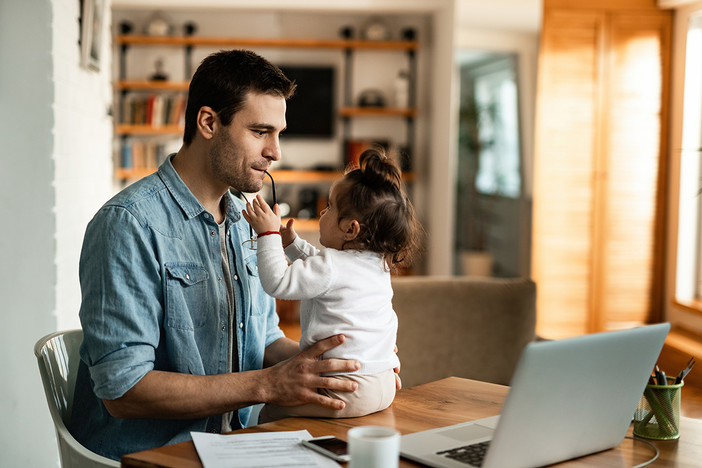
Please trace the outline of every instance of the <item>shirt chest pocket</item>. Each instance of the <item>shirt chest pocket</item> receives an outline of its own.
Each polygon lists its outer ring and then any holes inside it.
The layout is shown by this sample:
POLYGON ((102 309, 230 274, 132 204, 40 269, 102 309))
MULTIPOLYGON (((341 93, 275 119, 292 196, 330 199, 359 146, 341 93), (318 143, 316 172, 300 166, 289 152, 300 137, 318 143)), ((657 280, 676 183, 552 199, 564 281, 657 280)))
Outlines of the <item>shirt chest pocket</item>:
POLYGON ((165 265, 166 273, 166 303, 167 323, 168 327, 186 330, 191 330, 202 327, 206 324, 209 317, 217 317, 217 311, 213 309, 213 302, 212 298, 215 291, 210 290, 209 275, 206 269, 201 265, 193 263, 170 263, 165 265))
POLYGON ((250 299, 251 309, 251 316, 260 316, 265 315, 270 298, 263 290, 260 281, 257 264, 255 255, 245 260, 247 283, 247 288, 250 299))

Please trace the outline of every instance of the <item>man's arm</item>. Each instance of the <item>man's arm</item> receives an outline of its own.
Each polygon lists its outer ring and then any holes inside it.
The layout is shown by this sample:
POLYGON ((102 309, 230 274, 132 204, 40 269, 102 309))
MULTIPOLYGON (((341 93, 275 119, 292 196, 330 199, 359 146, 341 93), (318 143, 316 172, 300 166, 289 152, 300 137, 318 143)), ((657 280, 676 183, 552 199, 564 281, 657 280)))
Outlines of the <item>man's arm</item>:
POLYGON ((272 403, 283 406, 292 406, 308 403, 314 403, 331 409, 343 409, 344 402, 319 394, 316 388, 326 388, 341 391, 355 391, 358 386, 355 382, 320 376, 326 372, 351 372, 359 368, 358 361, 334 359, 318 360, 319 356, 342 343, 345 339, 340 334, 321 341, 304 351, 286 358, 291 352, 294 341, 282 337, 266 349, 265 361, 270 364, 281 358, 277 364, 260 370, 207 376, 203 376, 151 370, 136 384, 120 398, 103 401, 110 414, 119 418, 147 418, 180 419, 199 418, 227 412, 258 403, 272 403))

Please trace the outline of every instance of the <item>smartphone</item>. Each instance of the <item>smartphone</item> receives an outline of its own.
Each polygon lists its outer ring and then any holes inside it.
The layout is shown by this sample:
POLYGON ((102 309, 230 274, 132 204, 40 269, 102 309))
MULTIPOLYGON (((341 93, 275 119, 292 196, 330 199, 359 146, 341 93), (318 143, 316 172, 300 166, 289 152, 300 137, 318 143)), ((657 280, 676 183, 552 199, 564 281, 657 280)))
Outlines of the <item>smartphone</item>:
POLYGON ((347 442, 338 438, 331 436, 323 436, 321 437, 314 438, 307 440, 303 440, 302 444, 328 457, 340 462, 346 462, 350 461, 350 456, 348 452, 348 447, 347 442))

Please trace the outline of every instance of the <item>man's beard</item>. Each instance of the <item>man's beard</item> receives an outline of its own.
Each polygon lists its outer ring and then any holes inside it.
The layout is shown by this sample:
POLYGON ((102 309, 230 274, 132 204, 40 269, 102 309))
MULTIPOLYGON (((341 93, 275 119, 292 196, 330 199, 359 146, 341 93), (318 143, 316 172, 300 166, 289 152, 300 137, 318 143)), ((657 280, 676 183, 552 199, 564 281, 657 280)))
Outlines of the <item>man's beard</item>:
POLYGON ((260 191, 263 185, 263 180, 248 175, 249 167, 240 167, 236 166, 231 162, 238 160, 237 152, 227 147, 228 142, 223 141, 224 137, 215 137, 219 139, 213 145, 210 151, 210 161, 211 169, 213 174, 232 188, 239 191, 247 193, 254 193, 260 191))

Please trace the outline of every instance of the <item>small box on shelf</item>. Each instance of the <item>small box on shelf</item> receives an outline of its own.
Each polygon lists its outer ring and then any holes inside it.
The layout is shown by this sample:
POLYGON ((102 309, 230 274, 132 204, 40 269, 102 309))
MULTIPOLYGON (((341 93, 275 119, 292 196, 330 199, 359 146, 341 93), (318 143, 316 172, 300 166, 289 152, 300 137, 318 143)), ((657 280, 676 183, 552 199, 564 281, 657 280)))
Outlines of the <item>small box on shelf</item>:
POLYGON ((379 146, 387 150, 390 146, 388 141, 384 140, 362 139, 350 139, 346 141, 345 149, 346 148, 344 163, 346 167, 354 167, 358 166, 360 155, 367 150, 379 146))

